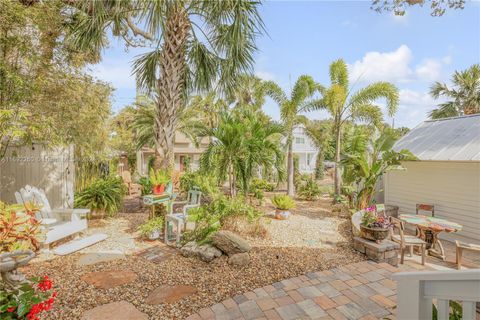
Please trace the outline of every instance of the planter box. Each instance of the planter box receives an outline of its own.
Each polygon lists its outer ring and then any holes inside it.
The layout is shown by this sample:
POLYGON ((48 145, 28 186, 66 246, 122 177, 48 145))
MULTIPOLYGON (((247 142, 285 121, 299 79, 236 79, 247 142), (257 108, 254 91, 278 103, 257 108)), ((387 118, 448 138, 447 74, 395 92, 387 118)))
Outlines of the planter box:
POLYGON ((370 240, 379 242, 385 240, 389 235, 390 229, 378 228, 371 228, 360 225, 361 235, 362 237, 367 239, 370 240))
POLYGON ((380 243, 378 243, 359 237, 354 237, 354 249, 366 255, 369 259, 374 261, 378 263, 385 262, 390 264, 394 266, 398 266, 398 253, 400 248, 399 244, 396 243, 389 240, 385 240, 380 243))

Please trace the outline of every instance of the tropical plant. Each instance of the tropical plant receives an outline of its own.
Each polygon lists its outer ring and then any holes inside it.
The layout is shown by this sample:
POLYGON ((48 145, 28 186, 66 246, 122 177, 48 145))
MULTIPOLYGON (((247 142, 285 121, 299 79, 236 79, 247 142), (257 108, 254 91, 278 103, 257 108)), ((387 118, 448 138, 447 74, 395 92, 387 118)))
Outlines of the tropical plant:
POLYGON ((288 210, 296 207, 295 201, 289 196, 287 195, 275 195, 273 199, 272 200, 273 205, 278 209, 283 210, 288 210))
MULTIPOLYGON (((449 315, 448 319, 451 320, 459 320, 463 319, 463 308, 461 304, 456 301, 450 300, 449 301, 449 306, 450 310, 449 311, 449 315)), ((432 320, 438 320, 438 310, 436 305, 432 303, 432 320)))
POLYGON ((39 314, 51 309, 58 293, 52 291, 52 282, 46 275, 42 278, 30 278, 28 282, 23 283, 20 287, 16 288, 7 287, 0 281, 0 319, 5 320, 23 319, 30 320, 39 320, 39 314))
POLYGON ((434 99, 438 99, 443 96, 449 100, 438 105, 439 107, 430 112, 430 118, 435 119, 480 113, 480 64, 475 64, 466 70, 462 71, 456 71, 452 77, 452 87, 450 87, 444 83, 436 82, 430 89, 430 93, 434 99))
POLYGON ((173 162, 174 135, 178 119, 178 114, 185 104, 185 100, 191 90, 201 91, 210 89, 214 83, 221 89, 227 91, 232 87, 238 74, 252 68, 256 36, 263 31, 263 23, 258 13, 259 1, 205 1, 201 0, 185 1, 83 1, 75 2, 75 18, 69 40, 79 48, 89 48, 98 53, 107 45, 106 37, 108 29, 112 30, 114 36, 124 39, 127 45, 141 45, 139 38, 148 42, 147 46, 155 49, 142 55, 133 63, 139 86, 149 91, 156 90, 155 127, 155 150, 163 168, 169 168, 173 162))
POLYGON ((275 185, 271 183, 266 180, 261 179, 257 178, 253 178, 250 185, 250 189, 253 190, 261 190, 270 192, 274 190, 275 186, 275 185))
POLYGON ((153 186, 148 177, 140 177, 138 181, 141 187, 141 194, 142 196, 147 195, 152 193, 152 190, 153 186))
POLYGON ((166 185, 170 180, 170 175, 168 171, 166 170, 161 169, 155 170, 151 167, 149 174, 149 181, 153 186, 157 186, 166 185))
POLYGON ((39 249, 39 242, 42 237, 40 226, 40 222, 36 219, 35 215, 40 209, 29 203, 22 205, 8 205, 0 201, 0 253, 11 252, 18 250, 23 250, 30 249, 35 251, 39 249))
POLYGON ((309 177, 305 182, 305 183, 301 184, 298 189, 298 195, 303 199, 311 201, 317 199, 320 194, 322 193, 319 186, 315 180, 313 178, 309 177))
POLYGON ((294 85, 289 99, 279 85, 272 81, 265 82, 266 92, 279 106, 281 116, 286 132, 286 147, 288 151, 287 162, 287 194, 291 196, 295 195, 294 176, 293 142, 293 130, 295 126, 305 122, 305 118, 299 115, 306 110, 308 99, 312 98, 315 92, 320 89, 319 85, 308 75, 303 75, 299 77, 294 85))
POLYGON ((211 200, 221 195, 218 184, 218 178, 214 175, 210 173, 204 172, 200 170, 197 171, 184 173, 180 178, 180 190, 185 193, 197 186, 202 193, 202 196, 208 200, 211 200))
POLYGON ((387 171, 401 165, 401 161, 408 160, 415 160, 415 157, 407 150, 402 150, 398 152, 391 150, 396 140, 389 132, 384 132, 381 134, 375 134, 368 142, 368 146, 364 151, 357 154, 346 154, 342 162, 345 166, 346 170, 354 173, 349 175, 354 178, 353 182, 356 187, 355 198, 355 205, 357 209, 361 209, 365 208, 370 204, 375 191, 375 187, 379 178, 387 171))
POLYGON ((83 190, 75 194, 75 206, 88 208, 92 210, 92 214, 99 214, 102 218, 106 212, 107 215, 115 215, 121 206, 126 191, 122 179, 118 177, 108 177, 104 179, 97 179, 90 185, 83 190))
POLYGON ((161 216, 157 216, 157 217, 150 219, 146 222, 142 224, 138 227, 138 231, 144 236, 148 237, 151 233, 155 231, 159 231, 163 230, 164 222, 164 218, 161 216))
POLYGON ((257 113, 246 110, 247 111, 227 112, 220 113, 220 119, 217 127, 212 128, 204 127, 200 134, 201 137, 210 137, 211 141, 201 159, 201 165, 204 170, 214 172, 221 182, 226 180, 228 175, 231 196, 235 196, 237 186, 240 186, 244 193, 247 194, 250 182, 258 168, 275 168, 279 177, 283 177, 283 155, 279 146, 275 138, 283 133, 283 127, 269 120, 265 121, 257 117, 257 113))
POLYGON ((329 88, 318 87, 322 95, 320 99, 313 101, 307 109, 312 110, 324 109, 328 111, 333 119, 333 128, 335 135, 336 148, 335 155, 335 194, 339 195, 341 191, 341 179, 340 162, 342 129, 347 121, 353 121, 357 120, 370 122, 376 125, 380 125, 383 119, 383 115, 380 107, 374 103, 381 98, 386 98, 386 109, 390 117, 396 112, 399 98, 398 90, 393 84, 386 82, 376 82, 354 92, 349 84, 347 65, 341 58, 330 65, 330 79, 331 83, 329 88))
POLYGON ((323 179, 324 175, 324 161, 326 155, 331 159, 334 154, 334 150, 332 129, 332 125, 331 121, 325 120, 312 120, 306 122, 305 130, 307 135, 311 140, 317 149, 318 151, 316 160, 315 173, 315 179, 323 179))

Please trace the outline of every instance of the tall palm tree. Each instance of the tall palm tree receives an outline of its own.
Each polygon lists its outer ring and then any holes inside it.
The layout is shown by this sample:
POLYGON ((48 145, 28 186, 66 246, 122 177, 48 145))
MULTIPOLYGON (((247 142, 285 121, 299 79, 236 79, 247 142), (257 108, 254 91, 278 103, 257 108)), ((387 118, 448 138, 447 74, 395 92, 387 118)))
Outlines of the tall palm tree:
POLYGON ((452 87, 449 87, 446 83, 435 82, 430 90, 430 94, 436 99, 440 97, 445 97, 449 99, 449 101, 439 104, 437 109, 432 110, 429 115, 433 119, 437 119, 465 115, 480 113, 480 64, 473 64, 470 68, 463 71, 456 71, 452 77, 452 87))
POLYGON ((199 0, 168 0, 164 1, 134 0, 116 1, 112 0, 98 1, 83 0, 74 3, 76 8, 69 42, 81 49, 94 49, 98 52, 107 45, 107 31, 111 30, 114 36, 122 38, 129 46, 137 46, 142 44, 141 40, 145 40, 153 50, 140 56, 133 64, 139 86, 146 90, 155 92, 155 147, 158 159, 157 166, 168 167, 173 163, 174 136, 180 109, 185 105, 188 94, 191 90, 202 91, 211 89, 216 84, 220 91, 228 91, 238 75, 251 69, 253 62, 253 53, 256 49, 255 42, 256 36, 263 31, 263 23, 258 12, 259 2, 254 0, 211 1, 199 0))
POLYGON ((307 136, 311 139, 318 151, 317 155, 315 173, 315 179, 322 179, 324 176, 324 167, 323 163, 325 159, 325 154, 333 152, 332 147, 333 138, 331 121, 327 120, 309 120, 305 125, 306 132, 307 136))
POLYGON ((313 101, 307 109, 312 110, 324 109, 328 111, 333 119, 336 145, 335 156, 335 194, 340 196, 341 186, 340 158, 341 146, 342 129, 346 122, 358 120, 370 122, 376 125, 380 125, 383 119, 383 115, 380 107, 374 103, 382 98, 386 98, 386 110, 391 117, 397 110, 399 97, 398 90, 393 84, 386 82, 377 82, 369 85, 355 92, 349 87, 348 71, 346 63, 341 59, 333 62, 330 66, 329 74, 331 83, 329 88, 319 87, 322 95, 320 99, 313 101))
POLYGON ((307 102, 312 98, 315 92, 320 89, 318 84, 309 75, 302 75, 297 80, 293 87, 292 91, 289 98, 279 85, 272 81, 268 81, 265 83, 267 95, 271 97, 279 106, 282 120, 285 127, 286 135, 286 146, 288 151, 287 164, 287 194, 291 196, 295 195, 294 176, 293 141, 293 130, 295 126, 303 122, 304 117, 300 115, 309 106, 307 102))

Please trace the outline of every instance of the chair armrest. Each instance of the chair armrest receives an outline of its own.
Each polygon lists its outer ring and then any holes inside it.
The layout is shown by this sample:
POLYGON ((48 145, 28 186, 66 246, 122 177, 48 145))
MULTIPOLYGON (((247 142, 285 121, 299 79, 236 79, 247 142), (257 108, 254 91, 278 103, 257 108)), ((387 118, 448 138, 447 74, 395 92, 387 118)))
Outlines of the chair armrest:
POLYGON ((88 209, 55 209, 51 211, 52 215, 59 218, 60 220, 67 221, 79 220, 83 218, 86 218, 87 214, 91 211, 88 209))

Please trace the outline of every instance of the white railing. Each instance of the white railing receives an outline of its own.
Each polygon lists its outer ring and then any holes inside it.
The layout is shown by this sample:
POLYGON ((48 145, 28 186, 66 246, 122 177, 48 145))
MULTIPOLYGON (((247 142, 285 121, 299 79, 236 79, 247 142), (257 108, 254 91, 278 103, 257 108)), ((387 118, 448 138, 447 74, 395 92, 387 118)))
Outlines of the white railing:
POLYGON ((433 299, 436 299, 436 305, 438 313, 438 320, 449 320, 449 300, 457 301, 462 304, 463 310, 463 320, 476 320, 476 302, 480 302, 480 269, 471 269, 473 270, 449 271, 417 272, 405 272, 394 274, 393 277, 397 282, 397 319, 402 320, 432 319, 432 307, 433 299))

